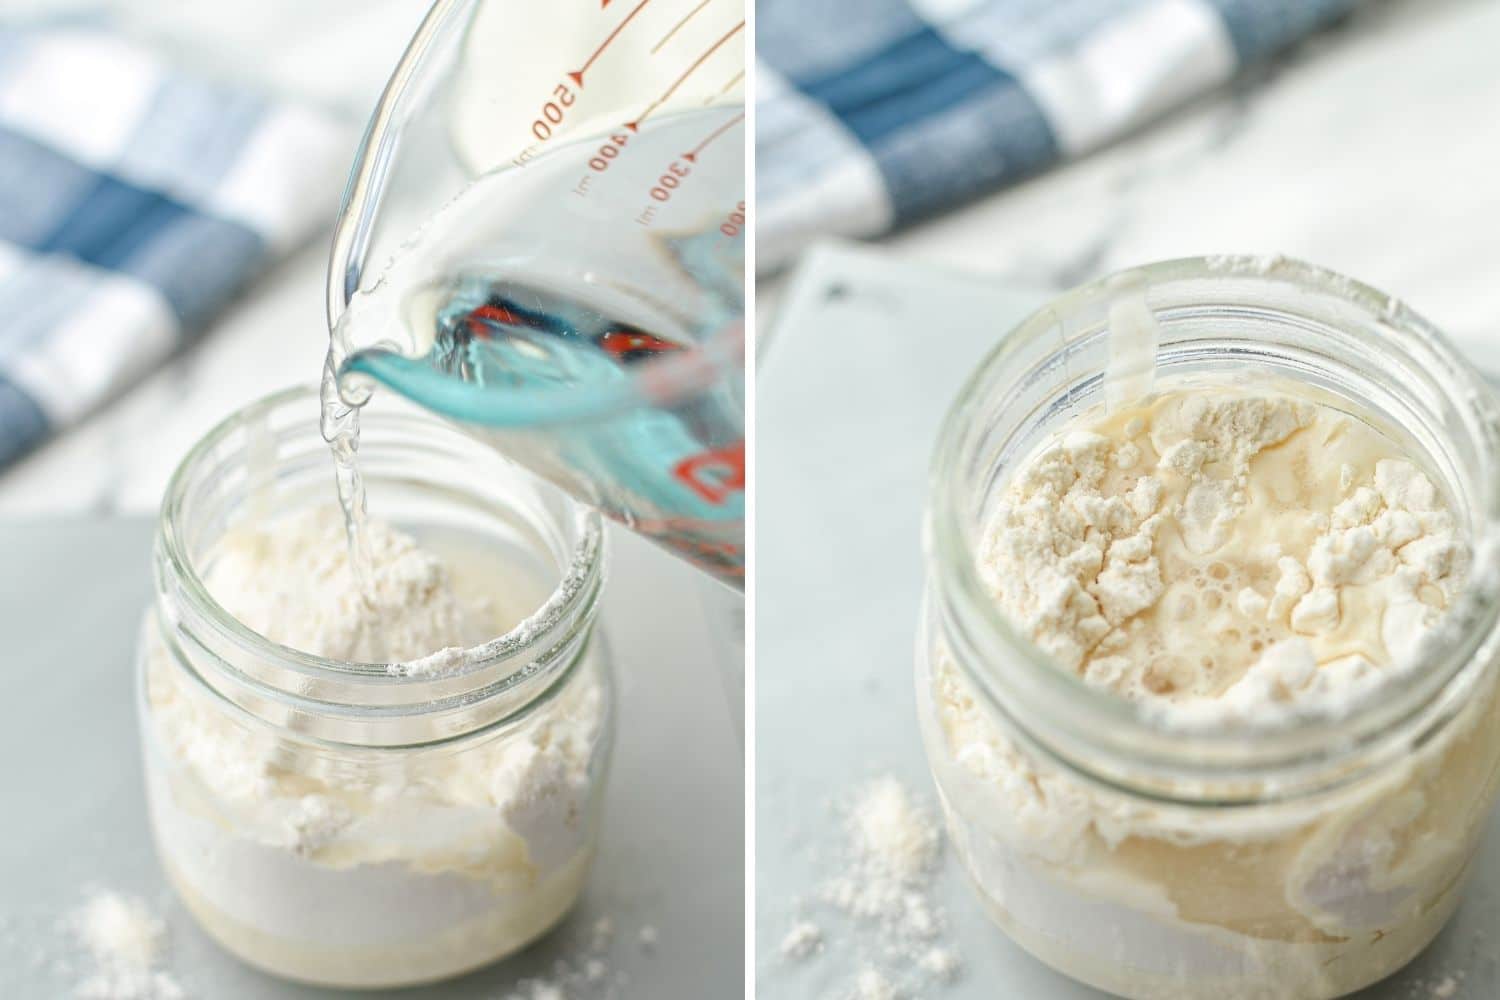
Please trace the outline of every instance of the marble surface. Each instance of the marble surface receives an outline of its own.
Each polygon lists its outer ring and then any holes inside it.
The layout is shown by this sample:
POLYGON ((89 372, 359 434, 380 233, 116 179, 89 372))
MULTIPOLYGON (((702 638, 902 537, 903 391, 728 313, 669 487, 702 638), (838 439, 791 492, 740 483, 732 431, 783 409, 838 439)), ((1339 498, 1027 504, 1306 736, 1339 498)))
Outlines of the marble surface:
MULTIPOLYGON (((1028 286, 1067 287, 1119 268, 1158 259, 1216 253, 1283 253, 1332 267, 1405 299, 1482 358, 1486 349, 1500 356, 1500 134, 1493 109, 1500 107, 1500 68, 1493 47, 1500 34, 1500 4, 1490 0, 1404 0, 1369 3, 1347 22, 1301 46, 1292 56, 1210 96, 1110 148, 884 241, 889 248, 911 258, 1028 286)), ((761 283, 758 330, 769 329, 785 280, 761 283)))
MULTIPOLYGON (((1500 366, 1500 131, 1500 66, 1492 51, 1500 32, 1500 4, 1492 0, 1404 0, 1371 3, 1347 23, 1304 46, 1292 57, 1093 156, 891 238, 887 245, 916 259, 1026 285, 1067 286, 1127 265, 1174 256, 1221 252, 1284 253, 1317 261, 1401 296, 1451 333, 1482 362, 1490 351, 1500 366)), ((251 399, 289 383, 315 380, 324 348, 323 282, 327 232, 271 272, 192 349, 78 426, 0 477, 0 514, 57 511, 138 512, 153 509, 177 458, 211 423, 251 399)), ((424 5, 420 0, 331 1, 316 5, 233 1, 249 10, 298 10, 297 18, 193 16, 187 0, 166 0, 154 5, 113 4, 144 11, 141 29, 238 74, 263 74, 276 89, 306 94, 348 111, 369 106, 424 5)), ((758 289, 759 329, 766 329, 784 282, 772 280, 758 289)))

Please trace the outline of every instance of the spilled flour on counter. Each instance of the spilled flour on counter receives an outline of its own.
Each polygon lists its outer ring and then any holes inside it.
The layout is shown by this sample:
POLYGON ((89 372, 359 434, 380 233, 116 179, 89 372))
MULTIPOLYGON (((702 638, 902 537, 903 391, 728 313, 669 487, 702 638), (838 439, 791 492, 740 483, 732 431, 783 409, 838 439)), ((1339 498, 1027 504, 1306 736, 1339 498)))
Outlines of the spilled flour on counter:
POLYGON ((780 947, 780 952, 783 958, 790 961, 801 961, 811 957, 823 948, 823 931, 815 924, 806 920, 795 923, 783 938, 780 947))
POLYGON ((166 925, 142 900, 115 892, 102 890, 93 892, 63 923, 88 954, 92 964, 91 972, 76 986, 75 995, 83 1000, 182 1000, 186 994, 172 975, 159 967, 165 953, 166 925))
POLYGON ((888 978, 879 970, 867 967, 858 974, 853 992, 848 1000, 897 1000, 900 994, 888 978))
POLYGON ((939 852, 940 833, 925 810, 916 805, 907 789, 891 775, 876 779, 858 790, 846 818, 850 862, 847 871, 823 886, 822 898, 853 918, 878 923, 886 934, 899 940, 928 940, 937 934, 940 925, 927 891, 939 852))
POLYGON ((844 841, 837 854, 841 870, 821 883, 804 906, 825 915, 817 922, 806 916, 792 923, 781 943, 780 956, 785 963, 808 963, 834 950, 843 958, 846 945, 861 969, 845 995, 849 1000, 890 1000, 940 988, 959 979, 963 962, 957 951, 941 942, 947 921, 934 899, 934 883, 942 853, 942 833, 931 812, 900 780, 887 774, 860 785, 837 807, 844 841))
POLYGON ((962 969, 962 961, 956 950, 949 948, 933 947, 923 954, 919 961, 919 966, 941 983, 950 983, 956 981, 962 969))
MULTIPOLYGON (((555 961, 548 976, 521 979, 510 992, 502 994, 494 1000, 624 1000, 629 994, 630 977, 624 972, 615 968, 612 956, 615 940, 614 920, 607 915, 597 919, 591 927, 576 934, 576 944, 571 957, 555 961)), ((649 930, 655 940, 659 936, 652 925, 643 925, 638 932, 638 938, 649 930)))
POLYGON ((1448 974, 1432 979, 1419 979, 1412 984, 1410 993, 1414 1000, 1457 1000, 1461 997, 1467 995, 1463 989, 1464 973, 1461 971, 1454 974, 1448 974))

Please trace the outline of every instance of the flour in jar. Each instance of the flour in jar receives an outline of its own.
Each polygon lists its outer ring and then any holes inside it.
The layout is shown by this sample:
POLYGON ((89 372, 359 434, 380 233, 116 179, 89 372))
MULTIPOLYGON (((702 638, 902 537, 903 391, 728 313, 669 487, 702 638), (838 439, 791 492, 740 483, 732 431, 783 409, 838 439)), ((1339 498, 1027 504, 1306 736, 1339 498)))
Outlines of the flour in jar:
POLYGON ((370 564, 365 578, 357 581, 352 569, 344 515, 329 504, 230 531, 218 542, 205 582, 211 594, 238 622, 279 644, 336 661, 393 664, 395 672, 414 672, 405 663, 460 665, 462 650, 502 634, 515 620, 507 619, 482 587, 463 588, 449 565, 410 535, 379 519, 367 519, 362 526, 363 543, 370 564))
MULTIPOLYGON (((308 980, 341 985, 376 985, 450 974, 514 951, 556 924, 578 898, 591 861, 597 749, 606 727, 607 693, 600 674, 587 665, 519 722, 392 755, 379 748, 299 743, 264 721, 227 709, 151 629, 143 652, 150 712, 148 786, 160 855, 176 887, 200 922, 237 953, 308 980), (308 893, 317 893, 319 908, 307 908, 308 893)), ((227 613, 266 640, 313 655, 378 666, 356 674, 368 690, 447 683, 482 651, 546 602, 546 585, 470 538, 448 539, 438 530, 418 538, 374 517, 364 523, 368 570, 356 588, 341 511, 333 504, 232 524, 203 558, 204 586, 227 613)))
MULTIPOLYGON (((464 666, 470 648, 505 633, 522 615, 507 611, 500 581, 484 567, 443 560, 410 535, 379 519, 369 518, 364 527, 371 564, 366 589, 355 588, 341 511, 329 504, 230 529, 215 546, 204 581, 209 591, 231 616, 269 641, 334 660, 387 663, 387 672, 423 680, 464 666)), ((531 863, 547 868, 576 848, 579 805, 591 782, 588 768, 603 709, 603 692, 586 679, 519 735, 454 757, 438 776, 427 774, 407 788, 318 787, 301 777, 281 773, 275 742, 241 730, 190 697, 170 670, 151 672, 150 696, 167 746, 224 794, 271 815, 286 844, 303 853, 321 851, 362 816, 412 797, 454 808, 494 811, 510 832, 525 839, 531 863)), ((339 854, 358 861, 358 845, 342 844, 339 854)), ((430 836, 428 850, 440 844, 430 836)))
MULTIPOLYGON (((1415 450, 1308 389, 1263 390, 1203 381, 1081 414, 1016 464, 979 533, 975 569, 1000 611, 1059 669, 1129 703, 1167 739, 1210 731, 1249 746, 1269 725, 1346 717, 1386 691, 1386 681, 1423 665, 1423 636, 1444 633, 1470 575, 1469 534, 1415 450)), ((1335 996, 1354 991, 1402 964, 1431 939, 1451 911, 1471 849, 1475 816, 1463 783, 1495 759, 1492 688, 1470 703, 1453 739, 1422 748, 1329 795, 1264 799, 1245 809, 1179 808, 1171 795, 1197 793, 1196 780, 1172 783, 1164 802, 1081 777, 1023 742, 968 674, 991 664, 963 665, 940 635, 921 662, 924 731, 955 848, 992 915, 1011 936, 1050 964, 1117 993, 1135 996, 1335 996)))
POLYGON ((1464 584, 1469 558, 1452 515, 1432 481, 1391 438, 1334 407, 1288 394, 1204 388, 1169 392, 1076 424, 1021 465, 998 506, 982 544, 978 567, 1000 608, 1059 665, 1092 685, 1159 709, 1165 717, 1191 723, 1272 717, 1292 706, 1344 706, 1409 657, 1464 584))

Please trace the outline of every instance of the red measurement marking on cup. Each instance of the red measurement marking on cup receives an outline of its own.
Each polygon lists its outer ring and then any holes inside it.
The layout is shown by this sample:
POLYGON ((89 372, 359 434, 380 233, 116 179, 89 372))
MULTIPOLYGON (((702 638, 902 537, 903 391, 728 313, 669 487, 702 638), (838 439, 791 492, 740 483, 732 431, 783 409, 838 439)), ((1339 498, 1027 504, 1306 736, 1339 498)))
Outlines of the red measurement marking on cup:
MULTIPOLYGON (((619 157, 630 136, 627 132, 610 135, 609 140, 601 145, 589 162, 591 169, 599 173, 606 171, 612 162, 619 157)), ((690 164, 695 163, 699 154, 716 139, 744 120, 746 116, 742 113, 718 128, 691 150, 680 158, 690 164)), ((652 197, 659 201, 668 201, 670 188, 664 185, 676 186, 676 182, 688 172, 685 168, 676 171, 669 165, 668 174, 664 175, 652 189, 652 197)), ((680 166, 680 161, 674 161, 674 165, 680 166)))
POLYGON ((738 236, 744 231, 744 227, 747 220, 746 203, 742 200, 720 226, 721 233, 732 238, 738 236))
POLYGON ((697 6, 673 26, 652 48, 650 51, 653 56, 690 20, 706 6, 712 0, 703 0, 697 6))
POLYGON ((651 0, 642 0, 639 4, 633 9, 593 52, 580 68, 567 74, 579 87, 583 87, 584 75, 640 10, 644 8, 651 0))
POLYGON ((576 102, 576 92, 565 83, 558 83, 554 89, 553 94, 554 100, 549 100, 542 105, 539 117, 532 123, 531 130, 534 136, 541 142, 547 141, 554 134, 554 126, 561 124, 567 113, 567 109, 576 102))
POLYGON ((632 132, 636 132, 644 120, 671 97, 679 87, 721 47, 731 38, 745 28, 745 21, 741 20, 737 25, 707 48, 669 88, 658 98, 651 103, 633 122, 627 123, 625 127, 632 132))
MULTIPOLYGON (((535 118, 531 126, 532 133, 540 143, 545 143, 551 138, 567 116, 569 108, 576 103, 578 92, 583 89, 584 75, 637 14, 651 1, 642 1, 618 24, 588 58, 580 69, 569 72, 565 75, 573 81, 571 86, 566 82, 559 82, 554 88, 551 99, 542 104, 539 115, 535 118)), ((525 151, 513 161, 517 166, 530 159, 535 147, 525 151)))
POLYGON ((713 505, 722 505, 732 493, 742 491, 745 486, 745 446, 742 440, 726 447, 704 451, 681 461, 673 469, 673 475, 700 498, 713 505))
POLYGON ((739 84, 745 78, 745 71, 741 70, 724 85, 716 94, 707 97, 702 101, 703 106, 713 105, 739 84))
POLYGON ((654 200, 661 203, 669 202, 675 191, 692 172, 692 167, 681 159, 676 159, 671 162, 649 190, 649 196, 654 200))
POLYGON ((682 157, 690 163, 695 163, 698 155, 716 139, 720 137, 730 129, 744 120, 745 115, 743 112, 738 115, 711 133, 694 148, 682 157))
POLYGON ((611 135, 608 141, 599 147, 595 155, 589 159, 590 168, 596 172, 603 172, 608 169, 611 162, 620 155, 622 149, 628 142, 630 135, 626 133, 617 133, 611 135))

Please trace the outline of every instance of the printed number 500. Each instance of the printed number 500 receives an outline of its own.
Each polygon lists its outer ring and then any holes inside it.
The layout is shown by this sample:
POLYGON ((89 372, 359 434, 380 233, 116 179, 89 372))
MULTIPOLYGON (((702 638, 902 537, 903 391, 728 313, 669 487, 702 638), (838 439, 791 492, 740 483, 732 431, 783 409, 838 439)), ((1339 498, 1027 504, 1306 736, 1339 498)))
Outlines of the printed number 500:
POLYGON ((540 117, 533 122, 532 131, 538 140, 545 141, 553 135, 553 126, 561 123, 565 116, 565 110, 576 102, 576 95, 566 84, 560 83, 553 89, 556 100, 546 102, 542 107, 540 117))

